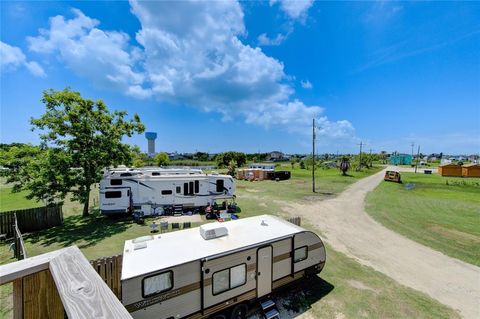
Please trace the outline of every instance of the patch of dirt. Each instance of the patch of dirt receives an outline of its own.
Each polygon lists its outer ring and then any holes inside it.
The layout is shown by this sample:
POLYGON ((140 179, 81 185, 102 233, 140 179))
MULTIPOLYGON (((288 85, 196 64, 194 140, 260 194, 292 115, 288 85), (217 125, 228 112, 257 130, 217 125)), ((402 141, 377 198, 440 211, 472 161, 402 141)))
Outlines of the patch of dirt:
POLYGON ((366 290, 371 291, 377 294, 379 293, 379 291, 368 286, 362 282, 361 281, 353 280, 347 280, 347 282, 351 287, 362 290, 366 290))
POLYGON ((480 237, 471 234, 456 230, 452 229, 450 229, 437 225, 429 227, 429 229, 438 234, 453 240, 460 238, 470 241, 477 244, 480 244, 480 237))
POLYGON ((260 201, 259 206, 264 207, 268 207, 266 203, 262 202, 261 203, 260 201))

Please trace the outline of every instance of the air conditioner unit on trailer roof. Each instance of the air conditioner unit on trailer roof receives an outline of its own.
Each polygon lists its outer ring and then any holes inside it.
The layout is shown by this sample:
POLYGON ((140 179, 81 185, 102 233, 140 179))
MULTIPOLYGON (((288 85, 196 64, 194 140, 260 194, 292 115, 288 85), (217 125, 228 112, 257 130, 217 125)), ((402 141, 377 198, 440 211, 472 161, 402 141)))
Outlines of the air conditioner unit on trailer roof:
POLYGON ((212 224, 208 224, 200 226, 200 233, 202 237, 206 240, 217 238, 228 235, 228 230, 225 226, 221 226, 217 223, 210 223, 212 224))

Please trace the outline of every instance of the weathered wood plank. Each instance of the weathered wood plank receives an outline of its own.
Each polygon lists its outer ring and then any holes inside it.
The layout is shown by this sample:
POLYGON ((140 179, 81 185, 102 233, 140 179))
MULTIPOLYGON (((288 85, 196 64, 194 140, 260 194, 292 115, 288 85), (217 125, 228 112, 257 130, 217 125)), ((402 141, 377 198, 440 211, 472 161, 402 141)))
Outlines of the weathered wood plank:
POLYGON ((110 289, 85 258, 77 247, 70 247, 70 248, 51 260, 49 267, 65 309, 69 319, 84 318, 132 318, 124 307, 110 289))
POLYGON ((18 278, 20 279, 16 279, 13 283, 13 318, 16 319, 23 319, 23 282, 22 278, 18 278))
POLYGON ((64 319, 64 310, 63 305, 52 277, 49 270, 46 270, 23 277, 23 285, 24 289, 23 300, 23 305, 24 319, 64 319))
POLYGON ((0 285, 6 284, 15 280, 40 271, 48 269, 50 260, 70 248, 64 248, 59 250, 32 257, 26 259, 11 263, 0 266, 0 285))

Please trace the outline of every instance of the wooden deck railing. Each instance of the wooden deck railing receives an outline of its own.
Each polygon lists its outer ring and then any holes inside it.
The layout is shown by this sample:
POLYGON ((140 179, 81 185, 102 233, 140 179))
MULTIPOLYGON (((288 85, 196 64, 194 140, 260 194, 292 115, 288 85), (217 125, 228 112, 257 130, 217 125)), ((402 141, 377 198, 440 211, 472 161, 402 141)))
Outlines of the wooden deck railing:
POLYGON ((74 246, 0 266, 0 285, 13 282, 13 294, 14 318, 64 318, 65 312, 69 319, 92 318, 132 318, 124 307, 77 247, 74 246))
POLYGON ((27 256, 24 241, 23 242, 23 237, 18 226, 17 217, 16 219, 16 214, 14 214, 14 249, 15 247, 14 252, 15 257, 19 260, 27 258, 27 256))

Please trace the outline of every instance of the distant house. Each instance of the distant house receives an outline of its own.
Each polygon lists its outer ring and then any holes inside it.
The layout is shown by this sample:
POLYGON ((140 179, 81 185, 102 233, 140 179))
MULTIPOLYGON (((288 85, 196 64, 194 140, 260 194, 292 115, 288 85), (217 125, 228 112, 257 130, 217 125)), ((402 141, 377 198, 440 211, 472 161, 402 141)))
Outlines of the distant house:
POLYGON ((337 162, 333 161, 326 161, 320 164, 322 165, 320 166, 335 168, 337 167, 337 162))
POLYGON ((171 152, 173 153, 168 153, 168 156, 170 160, 176 160, 183 159, 182 155, 181 155, 176 152, 171 152))
POLYGON ((279 151, 271 151, 269 155, 269 161, 281 161, 285 160, 285 158, 284 153, 283 153, 279 151))
POLYGON ((390 164, 395 165, 411 165, 413 160, 413 159, 412 155, 408 154, 395 154, 397 155, 392 155, 389 159, 390 164))
POLYGON ((480 177, 480 164, 472 163, 461 166, 463 167, 462 168, 462 176, 465 177, 480 177))
POLYGON ((448 164, 440 165, 438 168, 438 172, 441 176, 460 177, 462 176, 462 166, 455 164, 450 164, 452 163, 448 164))

